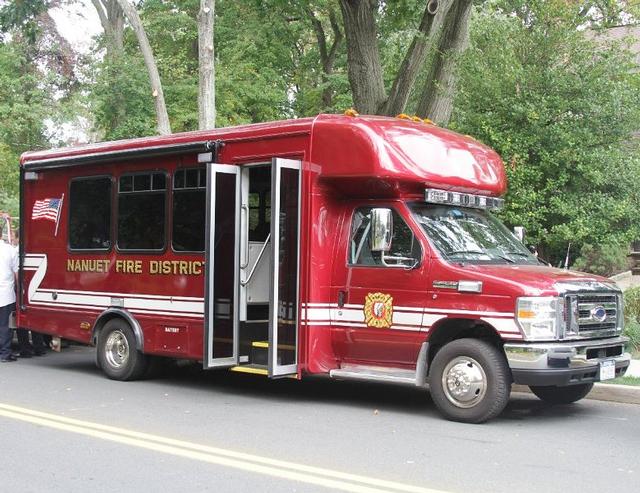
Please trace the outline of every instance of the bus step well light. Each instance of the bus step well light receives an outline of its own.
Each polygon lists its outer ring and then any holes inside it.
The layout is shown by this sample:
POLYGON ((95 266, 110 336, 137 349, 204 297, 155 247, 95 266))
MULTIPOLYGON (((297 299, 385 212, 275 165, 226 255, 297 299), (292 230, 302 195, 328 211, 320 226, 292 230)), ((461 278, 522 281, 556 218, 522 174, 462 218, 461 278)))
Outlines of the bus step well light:
POLYGON ((431 203, 453 205, 464 207, 492 210, 498 210, 502 208, 504 204, 504 200, 499 198, 473 194, 436 189, 425 189, 425 201, 431 203))

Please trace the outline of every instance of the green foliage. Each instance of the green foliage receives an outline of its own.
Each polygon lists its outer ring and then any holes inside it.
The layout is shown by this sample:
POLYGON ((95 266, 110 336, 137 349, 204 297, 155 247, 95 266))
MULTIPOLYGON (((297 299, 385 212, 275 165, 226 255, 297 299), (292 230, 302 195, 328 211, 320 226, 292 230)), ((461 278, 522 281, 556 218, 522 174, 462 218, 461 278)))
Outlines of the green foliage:
POLYGON ((29 62, 23 46, 10 42, 0 43, 0 104, 0 210, 18 215, 18 198, 19 156, 23 151, 41 148, 47 145, 45 133, 45 119, 50 112, 50 103, 34 63, 29 62))
POLYGON ((640 323, 635 320, 632 320, 625 325, 624 334, 626 336, 630 339, 627 344, 627 348, 635 354, 640 355, 640 323))
POLYGON ((39 29, 36 21, 36 17, 48 8, 51 2, 48 0, 14 0, 8 2, 0 7, 0 40, 2 40, 7 32, 11 30, 18 30, 23 33, 30 42, 34 42, 38 34, 39 29))
POLYGON ((640 286, 627 289, 624 293, 624 310, 625 320, 628 322, 634 321, 640 324, 640 286))
POLYGON ((95 83, 90 94, 89 102, 96 126, 100 129, 105 140, 115 140, 155 134, 155 115, 148 77, 143 62, 139 57, 128 54, 124 54, 115 60, 105 60, 95 68, 95 83))
POLYGON ((587 244, 582 245, 579 256, 572 265, 573 270, 591 273, 609 277, 615 274, 625 271, 629 269, 629 261, 628 256, 629 248, 628 244, 605 243, 597 245, 587 244))
POLYGON ((497 150, 506 162, 509 187, 503 219, 510 225, 523 225, 543 256, 556 264, 563 260, 569 241, 576 252, 584 244, 625 243, 640 234, 640 203, 636 184, 640 182, 640 160, 637 145, 630 140, 631 132, 640 128, 640 106, 639 75, 633 71, 632 56, 621 46, 597 44, 577 28, 583 20, 577 3, 531 1, 490 2, 475 13, 472 29, 472 43, 460 67, 461 79, 452 128, 470 134, 497 150))
POLYGON ((640 353, 640 286, 628 289, 624 293, 624 307, 625 327, 624 334, 631 339, 628 346, 636 353, 640 353))

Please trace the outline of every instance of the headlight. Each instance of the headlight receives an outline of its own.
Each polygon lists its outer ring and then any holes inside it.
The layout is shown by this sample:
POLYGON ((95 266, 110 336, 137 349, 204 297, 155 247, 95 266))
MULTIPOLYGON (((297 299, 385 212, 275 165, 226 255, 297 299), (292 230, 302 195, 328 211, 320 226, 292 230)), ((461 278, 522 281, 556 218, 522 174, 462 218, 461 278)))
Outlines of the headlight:
POLYGON ((543 340, 558 339, 561 333, 561 327, 563 322, 564 302, 564 298, 554 297, 522 297, 517 299, 516 319, 527 340, 543 340))

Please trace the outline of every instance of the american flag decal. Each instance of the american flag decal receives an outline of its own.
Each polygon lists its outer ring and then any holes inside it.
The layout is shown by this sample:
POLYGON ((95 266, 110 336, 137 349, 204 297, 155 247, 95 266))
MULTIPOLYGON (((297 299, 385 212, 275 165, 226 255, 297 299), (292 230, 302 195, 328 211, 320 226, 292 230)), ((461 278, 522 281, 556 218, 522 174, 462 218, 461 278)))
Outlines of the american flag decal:
POLYGON ((53 221, 56 225, 54 234, 57 236, 60 214, 62 207, 64 197, 64 193, 60 198, 49 198, 41 200, 36 200, 33 206, 32 213, 32 219, 36 220, 40 219, 53 221))
POLYGON ((32 211, 32 219, 48 219, 53 221, 57 221, 59 212, 59 208, 61 203, 61 199, 55 199, 47 198, 49 199, 39 200, 35 201, 32 211))

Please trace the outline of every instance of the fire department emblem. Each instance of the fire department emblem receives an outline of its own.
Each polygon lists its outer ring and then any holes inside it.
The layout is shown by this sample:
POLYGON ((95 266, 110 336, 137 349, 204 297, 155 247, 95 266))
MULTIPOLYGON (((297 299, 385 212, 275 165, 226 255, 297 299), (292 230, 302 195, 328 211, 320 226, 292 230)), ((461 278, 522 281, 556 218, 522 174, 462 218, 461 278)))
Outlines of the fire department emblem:
POLYGON ((379 328, 388 328, 392 325, 393 305, 393 299, 391 295, 378 292, 367 294, 363 310, 367 326, 379 328))

